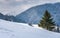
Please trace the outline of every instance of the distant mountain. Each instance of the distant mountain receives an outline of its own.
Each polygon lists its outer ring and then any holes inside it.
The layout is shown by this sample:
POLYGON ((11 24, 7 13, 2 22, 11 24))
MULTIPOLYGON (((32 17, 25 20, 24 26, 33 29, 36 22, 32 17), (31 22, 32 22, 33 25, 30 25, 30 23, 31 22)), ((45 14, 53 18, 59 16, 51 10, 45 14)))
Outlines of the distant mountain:
POLYGON ((47 10, 51 13, 51 14, 54 19, 54 21, 58 24, 60 24, 60 3, 51 4, 49 3, 50 4, 45 4, 36 6, 29 9, 16 16, 18 18, 25 21, 27 23, 31 23, 38 24, 42 17, 46 9, 47 10))
POLYGON ((1 13, 0 14, 0 19, 1 19, 14 22, 19 22, 24 23, 26 22, 20 19, 18 19, 14 16, 4 15, 1 13))

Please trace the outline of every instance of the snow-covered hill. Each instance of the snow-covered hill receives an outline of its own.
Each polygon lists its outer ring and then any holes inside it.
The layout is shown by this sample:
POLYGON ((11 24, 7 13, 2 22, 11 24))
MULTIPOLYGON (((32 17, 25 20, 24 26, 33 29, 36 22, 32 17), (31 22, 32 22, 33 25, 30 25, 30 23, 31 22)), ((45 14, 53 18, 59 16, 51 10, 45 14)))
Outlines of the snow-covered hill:
POLYGON ((60 26, 60 1, 59 3, 55 3, 53 4, 49 3, 41 5, 36 6, 29 9, 25 11, 18 15, 17 14, 17 18, 18 18, 25 21, 25 22, 30 23, 38 24, 40 21, 45 11, 48 10, 51 14, 53 18, 57 25, 58 23, 60 26))
POLYGON ((10 22, 2 20, 0 20, 0 38, 60 38, 60 34, 52 32, 42 29, 35 28, 28 25, 29 24, 18 23, 10 22))

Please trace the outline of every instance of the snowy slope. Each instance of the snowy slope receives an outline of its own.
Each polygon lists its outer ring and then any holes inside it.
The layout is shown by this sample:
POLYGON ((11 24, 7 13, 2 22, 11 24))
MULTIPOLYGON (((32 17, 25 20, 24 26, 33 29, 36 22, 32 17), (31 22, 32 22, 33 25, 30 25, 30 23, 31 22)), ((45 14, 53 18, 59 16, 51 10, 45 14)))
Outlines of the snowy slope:
POLYGON ((52 32, 42 29, 35 28, 28 25, 29 24, 18 23, 10 22, 2 20, 0 20, 0 38, 60 38, 60 34, 52 32))
POLYGON ((38 24, 42 18, 46 10, 48 10, 49 14, 50 12, 56 24, 60 25, 60 2, 58 3, 53 3, 55 4, 48 3, 40 5, 35 6, 31 8, 30 8, 27 10, 16 16, 18 18, 25 21, 25 22, 29 23, 38 24))

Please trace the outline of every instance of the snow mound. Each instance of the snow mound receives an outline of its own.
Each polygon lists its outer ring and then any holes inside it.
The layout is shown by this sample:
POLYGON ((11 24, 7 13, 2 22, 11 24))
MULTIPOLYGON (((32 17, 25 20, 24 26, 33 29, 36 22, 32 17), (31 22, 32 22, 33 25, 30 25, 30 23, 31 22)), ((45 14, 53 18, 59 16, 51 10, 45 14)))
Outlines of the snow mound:
POLYGON ((2 20, 0 20, 0 38, 60 38, 60 34, 58 33, 51 32, 43 29, 40 29, 32 27, 27 24, 19 23, 10 22, 2 20))

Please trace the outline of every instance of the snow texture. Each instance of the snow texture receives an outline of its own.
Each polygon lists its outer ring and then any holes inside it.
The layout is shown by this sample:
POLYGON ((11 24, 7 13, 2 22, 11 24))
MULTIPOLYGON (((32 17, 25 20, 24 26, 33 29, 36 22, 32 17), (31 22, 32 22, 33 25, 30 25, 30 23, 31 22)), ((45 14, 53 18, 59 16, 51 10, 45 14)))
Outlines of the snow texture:
POLYGON ((32 27, 27 24, 19 23, 12 22, 1 20, 0 21, 0 38, 60 38, 60 34, 58 33, 51 32, 43 29, 35 28, 37 27, 32 27))

